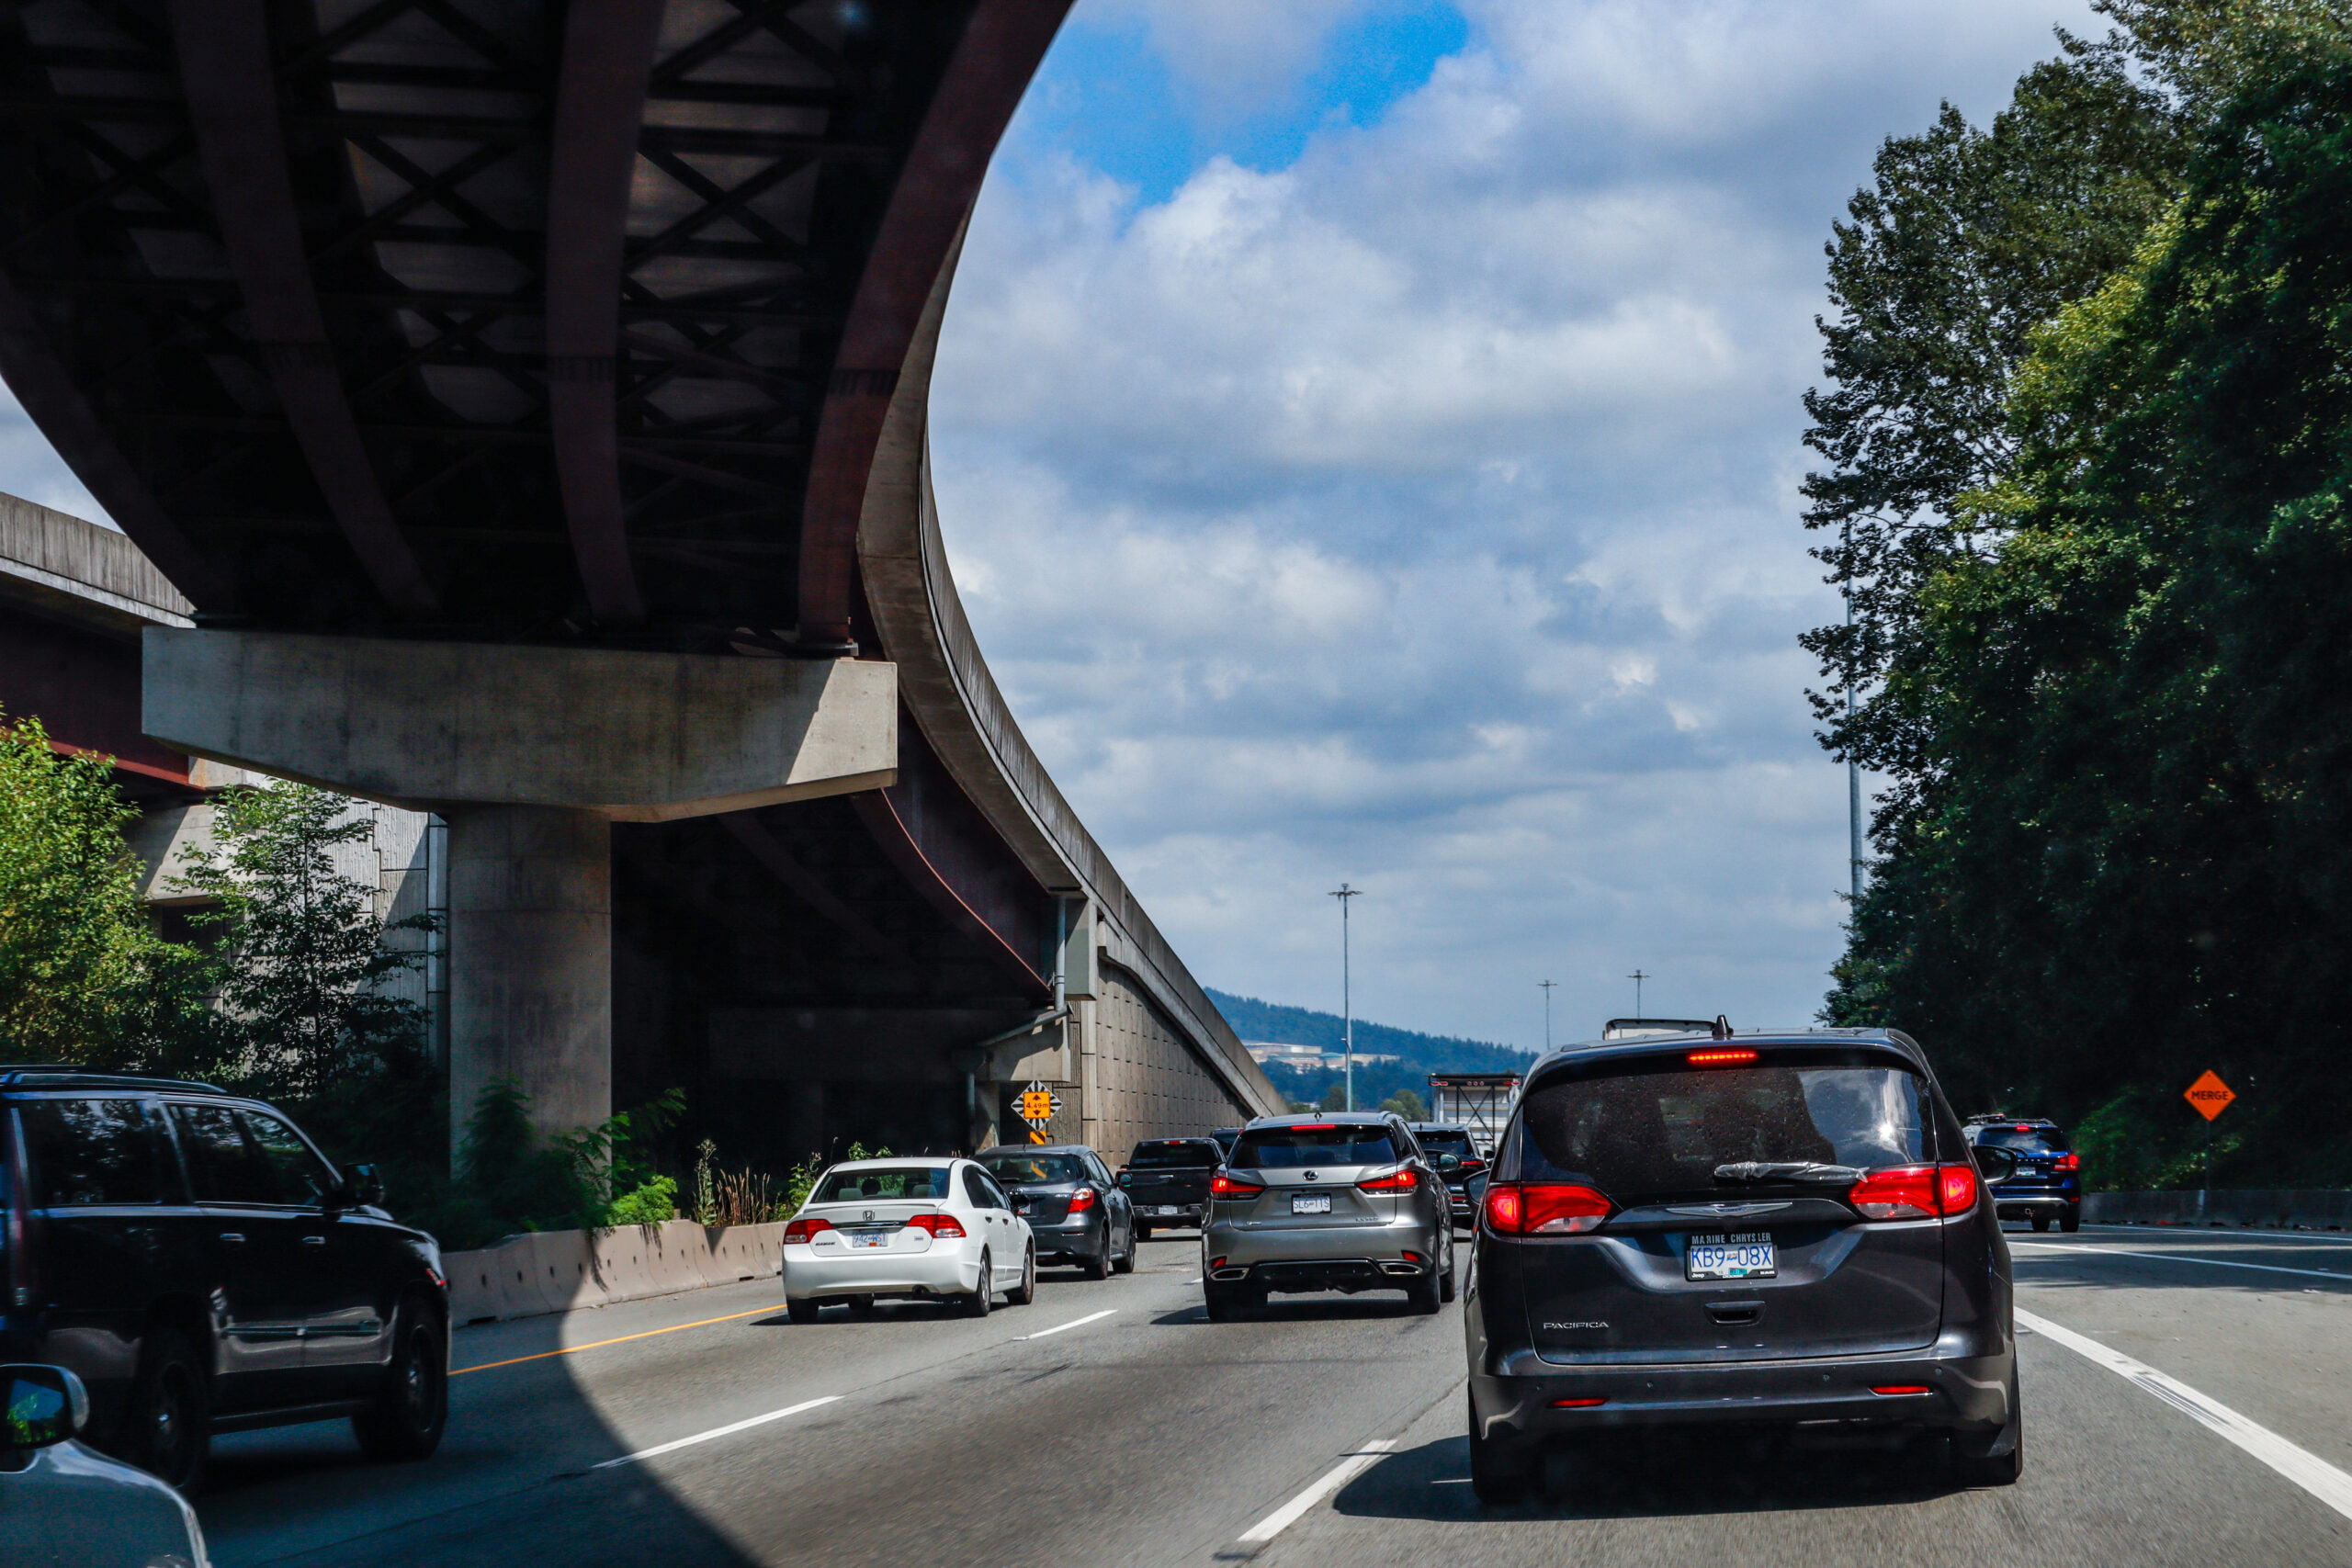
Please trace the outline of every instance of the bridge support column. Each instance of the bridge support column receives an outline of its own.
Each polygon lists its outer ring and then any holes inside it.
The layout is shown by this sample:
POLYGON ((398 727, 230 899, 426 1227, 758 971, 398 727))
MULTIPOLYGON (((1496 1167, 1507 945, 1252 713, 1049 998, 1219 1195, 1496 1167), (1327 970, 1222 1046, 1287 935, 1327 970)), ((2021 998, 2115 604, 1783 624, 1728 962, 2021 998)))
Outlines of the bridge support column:
POLYGON ((530 1121, 544 1134, 595 1125, 611 1114, 611 898, 610 822, 594 811, 529 806, 479 806, 449 811, 450 1028, 449 1088, 453 1157, 459 1154, 478 1096, 493 1077, 509 1077, 527 1094, 530 1121))

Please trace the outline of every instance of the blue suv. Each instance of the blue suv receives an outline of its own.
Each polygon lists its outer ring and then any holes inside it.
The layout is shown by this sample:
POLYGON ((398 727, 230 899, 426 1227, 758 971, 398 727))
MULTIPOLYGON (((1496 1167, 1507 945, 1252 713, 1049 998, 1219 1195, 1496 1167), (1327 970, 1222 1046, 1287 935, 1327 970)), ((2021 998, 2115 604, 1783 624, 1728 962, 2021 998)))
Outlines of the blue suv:
POLYGON ((1992 1184, 1992 1193, 2000 1220, 2028 1219, 2036 1232, 2047 1232, 2054 1219, 2063 1232, 2073 1233, 2080 1229, 2082 1191, 2079 1156, 2071 1150, 2066 1134, 2058 1124, 2046 1119, 1987 1114, 1970 1118, 1965 1133, 1973 1147, 2004 1150, 2016 1158, 2015 1173, 1992 1184))

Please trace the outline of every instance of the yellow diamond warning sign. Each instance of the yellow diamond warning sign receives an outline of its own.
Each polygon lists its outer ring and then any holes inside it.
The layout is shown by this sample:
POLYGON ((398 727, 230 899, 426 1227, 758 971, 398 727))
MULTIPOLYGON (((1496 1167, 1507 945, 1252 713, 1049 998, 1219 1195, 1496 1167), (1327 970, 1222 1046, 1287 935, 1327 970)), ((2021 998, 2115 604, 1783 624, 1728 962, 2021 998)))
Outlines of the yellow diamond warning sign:
POLYGON ((1017 1111, 1020 1117, 1034 1127, 1043 1127, 1061 1108, 1061 1100, 1042 1083, 1034 1080, 1017 1099, 1017 1111))
POLYGON ((2198 1111, 2211 1122, 2238 1097, 2215 1073, 2209 1069, 2185 1091, 2185 1096, 2198 1111))

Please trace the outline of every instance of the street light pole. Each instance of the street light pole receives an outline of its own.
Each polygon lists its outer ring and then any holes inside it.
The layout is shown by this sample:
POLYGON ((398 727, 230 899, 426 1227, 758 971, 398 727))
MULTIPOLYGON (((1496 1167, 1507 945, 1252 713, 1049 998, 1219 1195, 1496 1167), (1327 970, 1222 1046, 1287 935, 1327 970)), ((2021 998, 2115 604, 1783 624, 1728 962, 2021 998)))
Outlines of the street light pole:
POLYGON ((1345 1109, 1352 1112, 1352 1039, 1349 910, 1350 901, 1362 893, 1343 881, 1341 887, 1329 895, 1340 900, 1342 912, 1343 936, 1343 1034, 1345 1109))
POLYGON ((1849 805, 1849 886, 1852 898, 1859 901, 1864 860, 1861 818, 1861 795, 1858 760, 1854 758, 1852 728, 1855 712, 1855 660, 1852 644, 1854 615, 1851 581, 1850 524, 1849 520, 1841 533, 1841 564, 1848 576, 1841 588, 1845 603, 1845 622, 1848 632, 1846 668, 1844 673, 1849 805))
POLYGON ((1637 1020, 1645 1016, 1642 1010, 1642 985, 1645 980, 1656 976, 1645 974, 1638 968, 1626 977, 1633 979, 1636 986, 1636 1005, 1634 1016, 1637 1020))
POLYGON ((1547 1054, 1552 1047, 1551 993, 1557 983, 1547 978, 1538 983, 1544 992, 1544 1044, 1547 1054))

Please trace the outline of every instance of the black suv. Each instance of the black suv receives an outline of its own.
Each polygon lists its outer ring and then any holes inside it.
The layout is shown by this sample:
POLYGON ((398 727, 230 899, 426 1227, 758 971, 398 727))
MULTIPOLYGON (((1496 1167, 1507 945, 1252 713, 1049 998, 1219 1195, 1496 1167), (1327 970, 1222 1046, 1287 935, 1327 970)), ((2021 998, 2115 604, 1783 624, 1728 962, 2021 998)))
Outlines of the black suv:
MULTIPOLYGON (((1903 1442, 1939 1433, 1962 1479, 2005 1484, 2020 1473, 2021 1433, 2008 1252, 1968 1145, 1917 1043, 1895 1031, 1825 1031, 1601 1042, 1556 1051, 1533 1066, 1500 1144, 1481 1211, 1465 1303, 1472 1481, 1483 1502, 1517 1497, 1534 1481, 1541 1450, 1587 1440, 1623 1442, 1626 1428, 1709 1422, 1802 1431, 1816 1440, 1903 1442)), ((2008 1156, 1987 1151, 1987 1167, 2006 1174, 2008 1156)))
POLYGON ((1475 1198, 1487 1169, 1487 1161, 1481 1156, 1468 1130, 1459 1125, 1413 1122, 1409 1125, 1418 1142, 1432 1161, 1444 1153, 1455 1156, 1459 1164, 1442 1177, 1449 1192, 1453 1220, 1457 1227, 1470 1224, 1476 1213, 1475 1198))
POLYGON ((2007 1151, 2017 1161, 2014 1173, 1993 1183, 1993 1196, 2000 1219, 2028 1219, 2036 1232, 2047 1232, 2054 1219, 2064 1233, 2079 1231, 2082 1193, 2079 1156, 2070 1149, 2068 1137, 2058 1123, 2043 1119, 2000 1114, 1971 1117, 1965 1131, 1973 1147, 2007 1151))
POLYGON ((71 1068, 0 1066, 0 1360, 62 1364, 81 1375, 92 1399, 91 1440, 188 1492, 200 1482, 209 1434, 347 1416, 371 1458, 422 1459, 436 1448, 445 1423, 448 1303, 438 1248, 431 1236, 391 1222, 368 1167, 338 1172, 279 1111, 203 1084, 85 1074, 71 1068))

